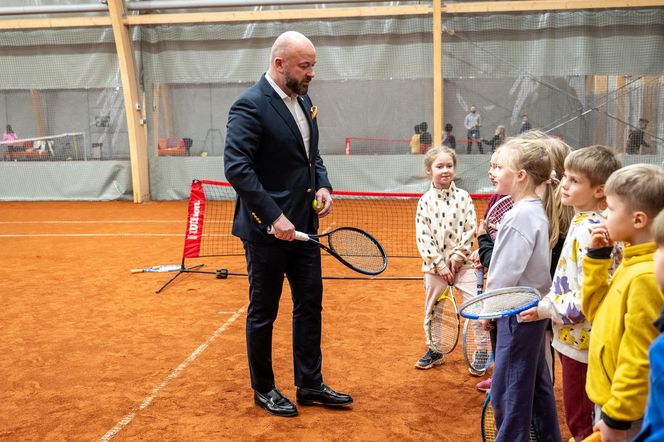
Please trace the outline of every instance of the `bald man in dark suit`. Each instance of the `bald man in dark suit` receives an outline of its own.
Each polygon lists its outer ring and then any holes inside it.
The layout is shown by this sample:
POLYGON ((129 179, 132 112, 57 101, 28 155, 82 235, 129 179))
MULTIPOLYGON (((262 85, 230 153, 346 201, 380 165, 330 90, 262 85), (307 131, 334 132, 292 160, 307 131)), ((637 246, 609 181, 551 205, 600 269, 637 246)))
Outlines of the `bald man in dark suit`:
POLYGON ((328 215, 332 209, 331 185, 318 149, 317 109, 307 95, 309 84, 313 78, 316 53, 312 42, 302 34, 291 31, 279 36, 272 46, 268 71, 234 103, 229 112, 224 159, 226 177, 238 194, 232 233, 243 240, 250 285, 250 299, 246 326, 247 346, 251 381, 256 404, 273 414, 281 416, 297 416, 297 407, 276 388, 271 356, 273 323, 276 318, 285 274, 290 284, 293 302, 293 341, 294 369, 297 402, 302 405, 346 406, 353 402, 349 395, 338 393, 323 384, 321 372, 322 358, 320 345, 321 337, 322 286, 320 248, 308 242, 295 241, 295 231, 317 233, 318 218, 328 215), (321 210, 317 214, 312 207, 314 199, 321 210), (266 233, 269 225, 274 234, 266 233))

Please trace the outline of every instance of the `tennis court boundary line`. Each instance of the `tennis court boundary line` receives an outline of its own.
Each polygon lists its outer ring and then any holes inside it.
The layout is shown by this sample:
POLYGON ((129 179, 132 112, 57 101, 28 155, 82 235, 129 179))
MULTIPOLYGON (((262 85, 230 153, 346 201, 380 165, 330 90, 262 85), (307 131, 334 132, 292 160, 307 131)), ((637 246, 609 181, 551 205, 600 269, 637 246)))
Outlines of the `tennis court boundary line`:
POLYGON ((173 370, 169 374, 160 384, 156 386, 146 398, 128 414, 119 421, 99 439, 100 441, 105 442, 110 440, 126 427, 137 415, 141 411, 148 407, 158 395, 169 383, 175 379, 201 354, 225 331, 246 311, 248 305, 243 305, 225 322, 202 344, 181 363, 173 370))

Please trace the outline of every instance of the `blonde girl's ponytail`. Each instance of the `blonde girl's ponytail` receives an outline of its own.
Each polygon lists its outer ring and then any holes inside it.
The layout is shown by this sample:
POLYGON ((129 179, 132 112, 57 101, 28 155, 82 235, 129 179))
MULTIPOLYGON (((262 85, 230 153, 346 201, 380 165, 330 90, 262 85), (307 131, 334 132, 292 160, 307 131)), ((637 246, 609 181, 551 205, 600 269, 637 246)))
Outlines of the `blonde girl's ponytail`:
POLYGON ((564 165, 565 159, 571 151, 571 147, 558 138, 547 136, 544 140, 550 159, 552 168, 552 174, 545 187, 543 198, 545 209, 550 220, 550 247, 553 248, 561 238, 565 238, 574 215, 574 209, 570 206, 564 206, 562 203, 562 189, 561 182, 564 176, 564 165))

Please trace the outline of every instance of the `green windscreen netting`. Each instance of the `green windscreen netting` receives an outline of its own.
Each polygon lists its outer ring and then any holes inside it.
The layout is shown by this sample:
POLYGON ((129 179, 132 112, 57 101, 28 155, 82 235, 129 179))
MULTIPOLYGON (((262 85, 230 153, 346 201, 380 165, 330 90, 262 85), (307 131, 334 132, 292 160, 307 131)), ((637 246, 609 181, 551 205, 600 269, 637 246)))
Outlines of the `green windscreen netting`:
MULTIPOLYGON (((519 134, 526 114, 530 126, 561 138, 574 148, 605 143, 623 156, 623 161, 661 164, 664 157, 664 100, 662 96, 664 65, 664 8, 524 13, 444 15, 442 41, 443 119, 452 129, 444 134, 434 134, 432 16, 426 15, 345 19, 291 20, 267 22, 132 26, 131 31, 141 90, 144 94, 152 198, 159 199, 186 198, 191 178, 224 180, 222 158, 228 109, 241 92, 259 79, 267 67, 270 45, 281 32, 294 29, 308 36, 317 48, 316 75, 309 93, 319 111, 320 145, 336 187, 347 190, 396 192, 424 190, 426 182, 419 148, 412 150, 411 139, 425 122, 430 136, 455 137, 461 186, 471 192, 490 192, 486 175, 489 154, 495 146, 494 133, 519 134), (481 126, 465 128, 471 106, 475 107, 481 126)), ((111 28, 94 28, 0 31, 0 121, 4 130, 10 124, 19 142, 1 144, 2 189, 0 199, 109 199, 130 198, 131 186, 128 139, 121 78, 111 28), (26 182, 35 185, 27 196, 26 182)))

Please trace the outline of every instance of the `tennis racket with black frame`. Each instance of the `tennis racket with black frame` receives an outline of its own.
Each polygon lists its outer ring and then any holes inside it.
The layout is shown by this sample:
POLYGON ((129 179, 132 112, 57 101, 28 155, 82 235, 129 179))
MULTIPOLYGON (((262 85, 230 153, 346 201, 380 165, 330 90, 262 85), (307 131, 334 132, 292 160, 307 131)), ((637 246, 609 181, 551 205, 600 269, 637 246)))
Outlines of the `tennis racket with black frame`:
MULTIPOLYGON (((462 335, 462 346, 465 360, 468 366, 475 375, 481 376, 488 370, 493 360, 493 355, 491 343, 490 332, 485 330, 475 320, 469 319, 465 319, 462 335)), ((476 270, 477 296, 482 294, 484 286, 484 272, 482 266, 476 270)))
MULTIPOLYGON (((481 426, 482 442, 495 442, 497 434, 497 430, 495 424, 495 419, 491 403, 491 395, 489 391, 486 396, 482 409, 481 418, 481 426)), ((533 426, 531 425, 530 429, 529 442, 538 442, 538 438, 533 426)))
POLYGON ((460 321, 456 302, 452 286, 448 286, 440 296, 436 300, 432 308, 427 317, 427 332, 430 349, 438 353, 447 354, 452 352, 457 344, 460 332, 460 321))
MULTIPOLYGON (((387 256, 381 244, 370 234, 358 228, 352 227, 340 227, 323 234, 314 234, 310 235, 299 231, 295 231, 295 240, 313 242, 334 257, 340 262, 349 268, 357 272, 368 275, 377 275, 383 272, 387 266, 387 256), (327 239, 327 245, 320 241, 327 239)), ((273 234, 272 226, 268 226, 267 233, 273 234)))
POLYGON ((510 287, 491 290, 463 303, 459 308, 459 314, 465 318, 472 319, 495 319, 514 315, 537 305, 541 297, 540 293, 536 288, 521 286, 519 287, 510 287))
POLYGON ((486 226, 486 230, 492 239, 494 242, 502 220, 506 213, 510 211, 513 207, 513 199, 508 195, 501 198, 492 205, 486 214, 485 218, 486 226))

